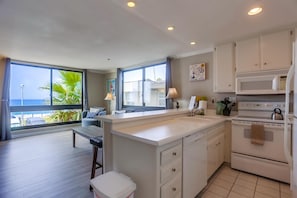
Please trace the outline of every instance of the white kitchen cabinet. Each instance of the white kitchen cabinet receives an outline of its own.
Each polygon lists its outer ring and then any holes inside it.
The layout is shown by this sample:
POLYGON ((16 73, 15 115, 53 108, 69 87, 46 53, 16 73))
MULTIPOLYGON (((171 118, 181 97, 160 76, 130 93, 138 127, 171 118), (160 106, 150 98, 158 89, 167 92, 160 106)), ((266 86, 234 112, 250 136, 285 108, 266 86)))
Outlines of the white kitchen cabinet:
POLYGON ((234 48, 234 44, 232 43, 227 43, 229 44, 220 45, 215 48, 214 55, 214 84, 214 92, 235 92, 235 58, 234 53, 235 55, 234 48))
POLYGON ((277 69, 283 69, 288 68, 291 66, 292 56, 292 41, 291 37, 292 35, 292 31, 289 30, 278 32, 275 33, 261 36, 261 43, 262 65, 261 63, 263 71, 264 70, 277 69))
POLYGON ((137 187, 135 193, 135 197, 148 198, 182 198, 182 140, 177 140, 162 146, 152 145, 119 136, 113 136, 113 150, 114 170, 118 171, 132 178, 132 180, 136 183, 137 187))
POLYGON ((225 133, 224 129, 225 129, 224 125, 221 126, 212 130, 208 132, 207 149, 207 178, 210 178, 215 171, 219 168, 224 161, 224 145, 225 133))
POLYGON ((171 197, 177 198, 181 198, 182 186, 182 144, 178 144, 161 152, 161 162, 160 164, 161 168, 160 173, 161 171, 161 198, 173 198, 171 197))
POLYGON ((236 42, 236 72, 238 73, 243 72, 247 72, 256 71, 260 70, 260 46, 259 37, 254 37, 256 38, 251 38, 249 39, 236 42))
POLYGON ((231 134, 232 128, 231 121, 229 120, 225 122, 225 137, 224 142, 225 148, 224 161, 228 163, 231 163, 231 134))
POLYGON ((272 70, 281 69, 285 69, 290 67, 292 59, 292 36, 293 32, 290 30, 286 30, 268 34, 264 34, 259 37, 256 37, 236 42, 236 73, 250 72, 272 70))

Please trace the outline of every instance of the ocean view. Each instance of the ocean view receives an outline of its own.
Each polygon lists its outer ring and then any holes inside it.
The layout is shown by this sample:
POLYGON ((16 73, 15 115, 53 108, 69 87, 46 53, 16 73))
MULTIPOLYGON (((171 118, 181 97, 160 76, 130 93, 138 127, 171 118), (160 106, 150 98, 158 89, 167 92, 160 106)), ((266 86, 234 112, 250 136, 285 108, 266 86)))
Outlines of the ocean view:
MULTIPOLYGON (((23 105, 26 106, 44 105, 49 104, 49 100, 41 99, 24 99, 23 101, 23 105)), ((10 106, 22 106, 22 100, 20 99, 10 99, 10 106)))

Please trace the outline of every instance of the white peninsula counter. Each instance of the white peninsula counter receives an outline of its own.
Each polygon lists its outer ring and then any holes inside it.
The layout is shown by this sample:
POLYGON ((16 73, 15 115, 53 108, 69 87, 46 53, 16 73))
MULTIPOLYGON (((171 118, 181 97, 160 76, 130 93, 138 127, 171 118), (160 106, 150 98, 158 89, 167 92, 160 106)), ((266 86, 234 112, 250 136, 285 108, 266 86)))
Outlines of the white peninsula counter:
MULTIPOLYGON (((182 168, 183 144, 183 139, 197 133, 204 134, 205 138, 213 136, 218 133, 224 133, 226 117, 213 115, 199 116, 189 117, 189 110, 163 110, 159 111, 142 112, 110 115, 99 117, 103 124, 104 132, 104 171, 116 170, 130 177, 136 183, 137 187, 135 194, 135 198, 153 198, 182 197, 182 178, 183 172, 182 168)), ((223 146, 220 150, 224 150, 223 146)))

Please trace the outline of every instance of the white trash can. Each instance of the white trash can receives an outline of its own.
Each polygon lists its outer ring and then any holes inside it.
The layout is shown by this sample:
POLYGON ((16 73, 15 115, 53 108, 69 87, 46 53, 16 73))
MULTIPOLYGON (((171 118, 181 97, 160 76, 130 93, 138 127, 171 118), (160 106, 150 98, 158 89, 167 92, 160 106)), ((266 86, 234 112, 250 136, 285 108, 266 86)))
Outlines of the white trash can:
POLYGON ((93 187, 94 197, 95 198, 132 198, 134 197, 134 193, 136 189, 136 184, 127 176, 123 174, 115 172, 116 171, 111 171, 99 176, 98 176, 91 180, 91 186, 93 187))

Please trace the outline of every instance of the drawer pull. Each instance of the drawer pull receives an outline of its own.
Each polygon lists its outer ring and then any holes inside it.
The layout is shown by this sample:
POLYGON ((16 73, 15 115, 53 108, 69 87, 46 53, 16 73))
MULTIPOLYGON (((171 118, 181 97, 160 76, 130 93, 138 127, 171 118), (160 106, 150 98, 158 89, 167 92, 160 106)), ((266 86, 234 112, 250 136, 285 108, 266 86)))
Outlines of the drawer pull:
POLYGON ((172 155, 175 156, 178 154, 175 152, 173 152, 172 155))
POLYGON ((172 172, 175 172, 177 170, 174 168, 172 168, 172 172))
POLYGON ((177 190, 174 186, 172 189, 172 191, 176 191, 177 190))

